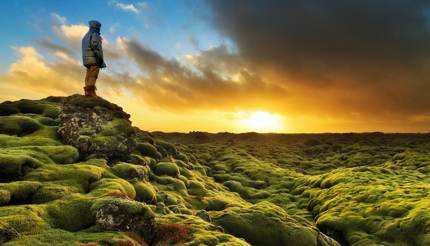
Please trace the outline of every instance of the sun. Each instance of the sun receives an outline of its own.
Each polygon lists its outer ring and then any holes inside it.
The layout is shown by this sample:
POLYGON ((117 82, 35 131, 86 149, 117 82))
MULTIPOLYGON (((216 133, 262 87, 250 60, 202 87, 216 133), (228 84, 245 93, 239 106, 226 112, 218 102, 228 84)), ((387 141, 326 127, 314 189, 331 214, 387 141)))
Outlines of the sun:
POLYGON ((282 127, 281 121, 281 117, 279 115, 263 111, 256 111, 245 115, 247 116, 242 120, 242 124, 246 129, 250 131, 261 132, 274 132, 279 131, 282 127))

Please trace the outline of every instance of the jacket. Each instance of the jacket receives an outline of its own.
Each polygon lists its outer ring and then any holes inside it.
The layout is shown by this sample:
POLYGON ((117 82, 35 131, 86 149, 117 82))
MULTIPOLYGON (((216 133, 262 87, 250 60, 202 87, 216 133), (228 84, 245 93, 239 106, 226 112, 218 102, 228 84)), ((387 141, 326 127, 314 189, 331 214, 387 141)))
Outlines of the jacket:
POLYGON ((85 66, 96 65, 102 68, 106 66, 104 62, 103 56, 102 43, 102 39, 100 35, 100 28, 101 24, 98 22, 91 21, 89 30, 83 38, 82 41, 82 49, 83 65, 85 66))

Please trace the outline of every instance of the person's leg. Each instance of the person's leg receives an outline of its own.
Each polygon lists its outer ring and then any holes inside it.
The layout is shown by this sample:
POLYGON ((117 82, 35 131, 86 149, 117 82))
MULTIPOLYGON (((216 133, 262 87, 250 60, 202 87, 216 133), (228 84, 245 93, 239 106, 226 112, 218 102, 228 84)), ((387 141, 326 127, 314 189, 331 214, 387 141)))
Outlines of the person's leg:
POLYGON ((85 84, 84 88, 85 96, 90 96, 89 89, 90 77, 91 69, 90 71, 90 66, 86 66, 85 84))
POLYGON ((89 76, 87 88, 89 89, 89 94, 92 96, 96 96, 95 89, 96 91, 95 83, 96 85, 96 80, 97 80, 100 68, 99 66, 90 66, 89 70, 89 76))
POLYGON ((87 66, 86 69, 85 82, 85 86, 88 86, 89 85, 90 73, 90 66, 87 66))
POLYGON ((85 85, 90 86, 95 86, 97 78, 98 78, 99 70, 100 68, 97 66, 93 65, 89 67, 89 74, 88 83, 85 85))

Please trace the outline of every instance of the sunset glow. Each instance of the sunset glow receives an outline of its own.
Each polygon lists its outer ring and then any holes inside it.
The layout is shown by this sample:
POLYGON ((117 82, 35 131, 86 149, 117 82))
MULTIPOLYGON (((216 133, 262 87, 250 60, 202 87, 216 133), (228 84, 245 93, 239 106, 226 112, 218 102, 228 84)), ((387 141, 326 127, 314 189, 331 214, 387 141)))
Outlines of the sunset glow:
POLYGON ((273 132, 280 131, 282 127, 280 117, 274 114, 262 111, 256 111, 251 114, 246 118, 242 121, 243 126, 245 130, 259 132, 273 132))

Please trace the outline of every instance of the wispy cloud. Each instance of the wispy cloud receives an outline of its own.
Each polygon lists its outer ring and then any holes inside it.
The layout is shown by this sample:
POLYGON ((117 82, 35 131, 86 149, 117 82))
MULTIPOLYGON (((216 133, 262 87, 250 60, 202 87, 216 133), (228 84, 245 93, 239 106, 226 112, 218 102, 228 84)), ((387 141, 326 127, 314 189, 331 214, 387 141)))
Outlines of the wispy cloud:
POLYGON ((147 7, 147 3, 143 2, 133 3, 125 3, 117 1, 111 1, 111 4, 120 9, 124 11, 133 13, 138 14, 145 8, 147 7))

